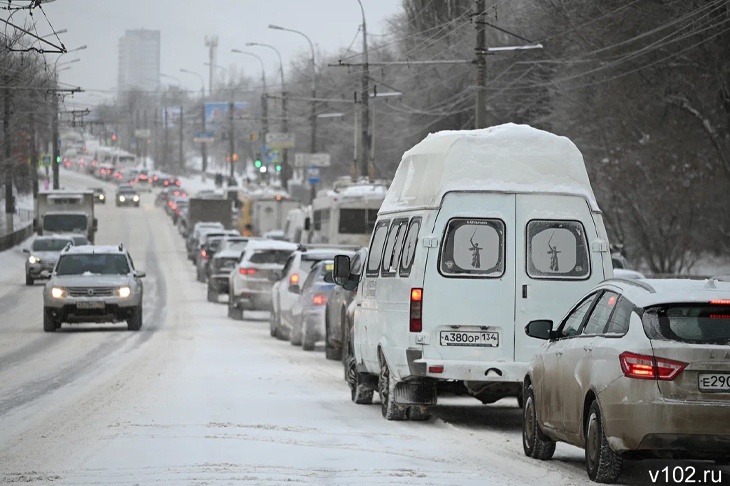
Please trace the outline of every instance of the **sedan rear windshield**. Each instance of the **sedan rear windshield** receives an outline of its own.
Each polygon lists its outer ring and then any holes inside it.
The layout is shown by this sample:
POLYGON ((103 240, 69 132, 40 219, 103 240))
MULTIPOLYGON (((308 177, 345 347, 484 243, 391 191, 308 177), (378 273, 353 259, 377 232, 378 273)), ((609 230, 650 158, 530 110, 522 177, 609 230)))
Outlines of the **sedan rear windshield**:
POLYGON ((75 254, 73 255, 65 255, 60 258, 56 270, 57 275, 77 275, 88 274, 115 275, 123 275, 129 273, 129 267, 126 256, 122 254, 75 254))
POLYGON ((264 250, 262 251, 258 251, 252 254, 249 261, 255 264, 275 264, 284 265, 292 252, 283 250, 264 250))
POLYGON ((67 239, 38 239, 33 242, 32 246, 32 250, 40 252, 45 251, 61 251, 71 242, 67 239))
POLYGON ((697 344, 730 344, 730 306, 726 305, 698 304, 681 304, 679 305, 666 305, 648 308, 643 316, 643 324, 646 334, 650 339, 674 341, 697 344))

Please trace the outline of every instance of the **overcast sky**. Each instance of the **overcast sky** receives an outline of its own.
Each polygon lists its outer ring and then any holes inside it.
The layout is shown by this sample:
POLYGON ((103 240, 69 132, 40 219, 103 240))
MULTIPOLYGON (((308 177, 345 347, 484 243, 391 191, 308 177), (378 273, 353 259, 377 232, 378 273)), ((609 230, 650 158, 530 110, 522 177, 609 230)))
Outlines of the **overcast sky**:
MULTIPOLYGON (((161 72, 179 79, 185 88, 199 90, 200 82, 197 77, 179 72, 181 68, 197 71, 207 79, 207 49, 204 43, 205 35, 219 36, 218 64, 226 68, 235 65, 258 78, 261 69, 256 58, 231 53, 232 48, 247 49, 244 43, 252 41, 275 45, 281 51, 285 64, 292 55, 310 52, 306 39, 295 34, 268 29, 270 23, 305 32, 322 52, 336 52, 338 48, 350 46, 362 19, 357 0, 56 0, 43 7, 55 30, 68 29, 60 37, 69 50, 84 45, 89 46, 86 50, 65 55, 64 61, 79 57, 81 61, 70 65, 71 69, 60 73, 60 81, 81 87, 96 95, 76 95, 76 101, 98 101, 117 85, 118 40, 127 29, 148 29, 161 31, 161 72)), ((386 30, 386 19, 400 10, 401 0, 361 0, 366 11, 369 33, 376 34, 386 30)), ((267 63, 267 75, 272 79, 278 68, 275 52, 266 49, 253 48, 267 63)), ((42 35, 51 31, 41 14, 36 13, 37 30, 42 35)), ((178 84, 174 80, 162 79, 163 83, 178 84)), ((354 49, 358 53, 361 45, 360 38, 354 49)), ((48 55, 53 62, 57 55, 48 55)))

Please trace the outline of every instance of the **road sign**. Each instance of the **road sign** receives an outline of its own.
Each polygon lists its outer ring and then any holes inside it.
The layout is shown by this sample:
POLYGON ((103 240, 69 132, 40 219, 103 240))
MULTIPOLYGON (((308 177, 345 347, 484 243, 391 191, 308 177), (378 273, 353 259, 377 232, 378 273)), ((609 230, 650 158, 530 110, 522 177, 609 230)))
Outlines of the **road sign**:
POLYGON ((281 162, 282 158, 281 152, 278 150, 272 150, 268 151, 268 158, 270 163, 272 163, 277 164, 281 162))
POLYGON ((134 133, 135 138, 140 139, 147 139, 151 137, 151 130, 149 129, 136 129, 134 133))
POLYGON ((266 133, 266 144, 269 149, 291 149, 295 147, 296 137, 294 133, 278 133, 275 132, 271 133, 266 133))
POLYGON ((330 167, 331 163, 330 153, 296 153, 295 156, 294 166, 298 168, 309 167, 330 167))
POLYGON ((318 167, 308 167, 307 170, 308 182, 311 184, 315 184, 320 182, 320 168, 318 167))
POLYGON ((193 140, 196 143, 210 143, 214 142, 215 138, 214 139, 214 134, 209 132, 199 132, 194 135, 193 140))
POLYGON ((47 166, 51 166, 52 158, 52 156, 47 154, 44 154, 41 159, 42 165, 47 166))

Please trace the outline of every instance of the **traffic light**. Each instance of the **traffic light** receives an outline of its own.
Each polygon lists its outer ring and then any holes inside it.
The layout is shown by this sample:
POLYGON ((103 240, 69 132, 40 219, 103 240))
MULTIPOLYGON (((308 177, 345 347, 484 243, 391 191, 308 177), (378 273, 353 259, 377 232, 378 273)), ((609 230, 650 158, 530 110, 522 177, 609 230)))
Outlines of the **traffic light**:
POLYGON ((62 157, 58 156, 56 158, 56 163, 59 164, 60 164, 61 160, 61 158, 62 157))
POLYGON ((276 172, 281 172, 281 164, 276 164, 275 168, 276 172))
POLYGON ((234 153, 232 157, 233 161, 235 162, 239 160, 239 158, 237 154, 238 153, 234 153))
POLYGON ((258 157, 255 161, 254 166, 255 164, 255 168, 260 169, 262 167, 262 163, 260 159, 258 157))

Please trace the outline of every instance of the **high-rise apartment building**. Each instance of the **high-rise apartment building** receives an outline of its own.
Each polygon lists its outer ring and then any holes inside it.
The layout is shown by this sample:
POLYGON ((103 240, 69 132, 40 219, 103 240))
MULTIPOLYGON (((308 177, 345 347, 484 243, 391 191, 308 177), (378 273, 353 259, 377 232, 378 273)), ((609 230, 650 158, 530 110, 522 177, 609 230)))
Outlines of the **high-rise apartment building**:
POLYGON ((160 31, 143 30, 127 30, 124 37, 119 40, 119 57, 118 90, 122 91, 140 89, 138 90, 153 91, 160 86, 160 31))

